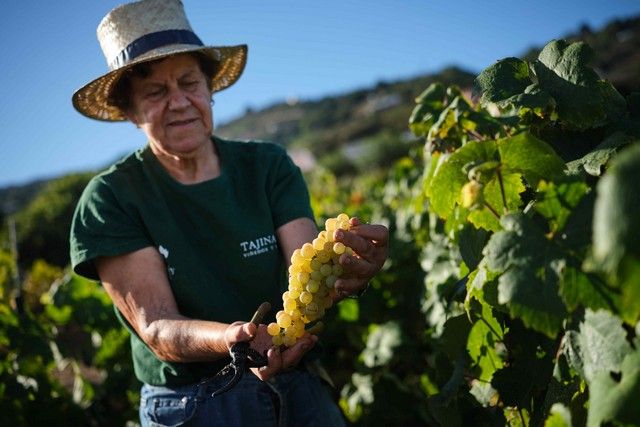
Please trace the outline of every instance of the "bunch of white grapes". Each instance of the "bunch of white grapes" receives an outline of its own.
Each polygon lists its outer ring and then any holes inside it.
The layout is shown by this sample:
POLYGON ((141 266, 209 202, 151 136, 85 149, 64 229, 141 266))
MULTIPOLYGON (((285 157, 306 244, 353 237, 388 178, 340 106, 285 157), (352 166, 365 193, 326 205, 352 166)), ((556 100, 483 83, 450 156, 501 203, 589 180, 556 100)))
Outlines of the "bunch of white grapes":
POLYGON ((283 310, 278 311, 276 315, 276 322, 268 324, 267 331, 272 337, 274 345, 293 346, 299 338, 305 334, 305 325, 323 317, 326 310, 332 306, 336 292, 334 288, 335 282, 343 274, 343 269, 338 260, 341 254, 345 253, 352 254, 351 248, 346 247, 343 243, 334 241, 334 232, 339 229, 350 230, 350 217, 346 214, 341 212, 337 217, 327 219, 325 223, 325 230, 319 232, 318 236, 310 243, 306 243, 300 248, 295 250, 291 258, 291 264, 289 268, 288 290, 282 294, 283 304, 283 310))

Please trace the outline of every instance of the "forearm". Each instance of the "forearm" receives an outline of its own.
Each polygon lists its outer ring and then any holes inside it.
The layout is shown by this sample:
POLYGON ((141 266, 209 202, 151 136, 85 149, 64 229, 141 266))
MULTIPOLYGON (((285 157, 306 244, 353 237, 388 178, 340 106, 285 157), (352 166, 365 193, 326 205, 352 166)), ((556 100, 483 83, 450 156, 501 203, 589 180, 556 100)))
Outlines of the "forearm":
POLYGON ((228 347, 225 337, 225 333, 229 325, 224 323, 191 319, 183 317, 156 319, 140 331, 141 337, 156 355, 161 360, 173 362, 186 362, 209 361, 218 359, 228 355, 228 347))

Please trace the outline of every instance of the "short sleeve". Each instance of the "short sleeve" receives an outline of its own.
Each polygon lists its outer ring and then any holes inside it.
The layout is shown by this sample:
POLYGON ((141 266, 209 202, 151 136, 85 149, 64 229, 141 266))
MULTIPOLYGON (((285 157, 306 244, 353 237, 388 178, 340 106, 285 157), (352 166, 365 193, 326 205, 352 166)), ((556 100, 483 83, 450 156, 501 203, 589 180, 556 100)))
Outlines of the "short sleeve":
POLYGON ((115 195, 113 187, 100 176, 92 179, 83 193, 76 207, 71 227, 70 238, 70 256, 73 269, 78 274, 94 280, 99 280, 94 263, 96 257, 121 255, 152 245, 136 212, 119 198, 115 195))
POLYGON ((305 217, 315 220, 310 204, 308 190, 300 169, 295 165, 284 149, 278 147, 278 155, 268 180, 269 201, 274 222, 274 227, 277 228, 295 219, 305 217))

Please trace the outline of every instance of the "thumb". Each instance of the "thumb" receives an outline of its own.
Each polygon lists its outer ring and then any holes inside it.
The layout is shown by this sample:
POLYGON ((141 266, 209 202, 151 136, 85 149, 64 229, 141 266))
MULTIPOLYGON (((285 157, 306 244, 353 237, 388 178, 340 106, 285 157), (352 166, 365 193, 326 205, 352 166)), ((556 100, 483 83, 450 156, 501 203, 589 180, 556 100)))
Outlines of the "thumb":
POLYGON ((227 327, 227 329, 225 333, 225 337, 229 347, 235 343, 240 342, 246 341, 250 341, 256 335, 257 326, 250 322, 242 323, 244 322, 235 322, 227 327))

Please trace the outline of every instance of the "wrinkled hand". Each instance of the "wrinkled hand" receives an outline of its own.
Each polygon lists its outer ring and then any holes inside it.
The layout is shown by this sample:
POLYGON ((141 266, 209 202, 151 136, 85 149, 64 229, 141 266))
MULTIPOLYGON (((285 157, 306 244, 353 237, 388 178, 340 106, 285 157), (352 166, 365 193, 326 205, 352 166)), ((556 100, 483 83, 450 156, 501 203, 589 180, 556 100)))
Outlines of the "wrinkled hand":
POLYGON ((354 255, 341 254, 339 261, 343 268, 344 272, 341 278, 336 281, 335 288, 340 298, 358 294, 364 289, 371 278, 379 272, 388 256, 389 233, 387 227, 377 224, 361 224, 357 217, 350 220, 351 226, 350 231, 336 230, 334 236, 336 241, 341 242, 353 250, 354 255))
POLYGON ((301 359, 315 344, 318 336, 306 334, 298 340, 294 346, 282 350, 272 344, 272 337, 268 334, 266 325, 262 324, 257 326, 250 322, 235 322, 227 328, 225 335, 225 339, 228 349, 237 342, 250 341, 250 347, 262 354, 266 354, 268 361, 268 365, 260 368, 251 368, 252 372, 259 378, 264 381, 272 377, 281 371, 289 369, 297 365, 301 359))

